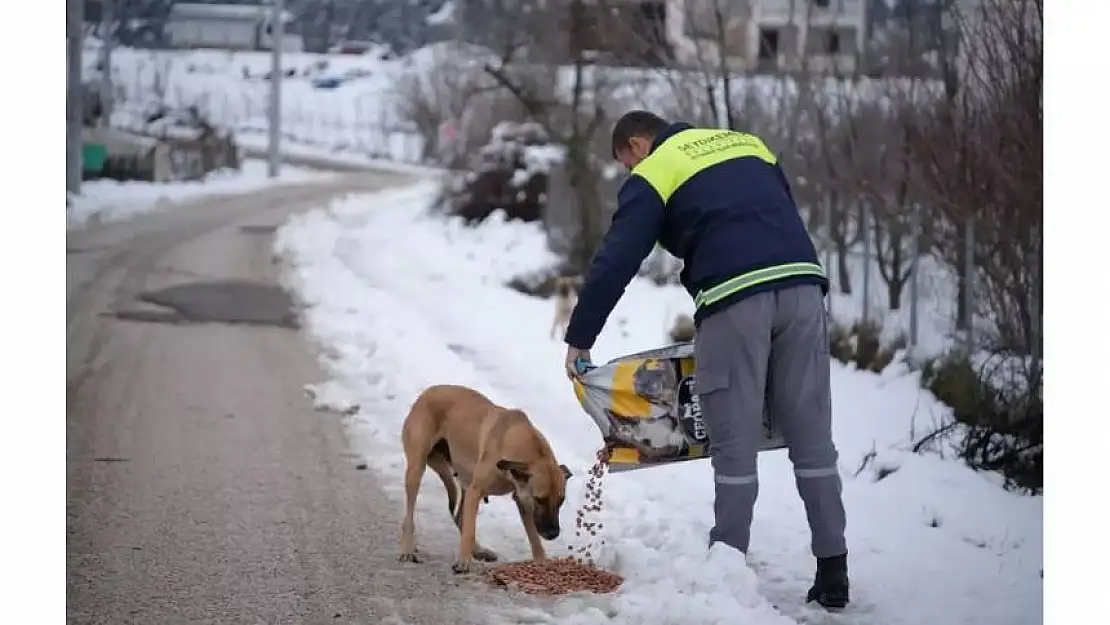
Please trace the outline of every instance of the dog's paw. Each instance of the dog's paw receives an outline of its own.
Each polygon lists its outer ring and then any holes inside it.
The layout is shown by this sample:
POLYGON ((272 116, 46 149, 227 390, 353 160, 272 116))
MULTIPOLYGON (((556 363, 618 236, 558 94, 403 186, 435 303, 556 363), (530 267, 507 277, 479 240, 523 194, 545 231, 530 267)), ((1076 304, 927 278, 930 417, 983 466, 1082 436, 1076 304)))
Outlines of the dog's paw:
POLYGON ((457 574, 465 574, 473 572, 475 568, 473 559, 458 559, 452 566, 452 571, 457 574))
POLYGON ((497 553, 487 548, 479 547, 474 551, 473 555, 474 559, 484 562, 496 562, 499 557, 497 553))
POLYGON ((398 556, 397 560, 400 562, 416 563, 420 563, 415 550, 410 553, 402 553, 398 556))

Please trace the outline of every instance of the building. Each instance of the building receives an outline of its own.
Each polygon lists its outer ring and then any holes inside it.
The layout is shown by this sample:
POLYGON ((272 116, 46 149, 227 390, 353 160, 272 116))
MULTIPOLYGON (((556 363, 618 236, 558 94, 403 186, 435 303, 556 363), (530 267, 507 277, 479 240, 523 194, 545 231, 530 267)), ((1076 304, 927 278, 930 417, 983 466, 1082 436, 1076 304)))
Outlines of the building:
POLYGON ((668 39, 675 45, 679 60, 688 64, 699 62, 717 63, 719 51, 723 48, 733 69, 757 72, 795 72, 805 70, 820 73, 854 73, 864 46, 867 27, 867 0, 668 0, 668 16, 674 18, 667 26, 668 39))
MULTIPOLYGON (((959 53, 958 47, 959 39, 958 28, 952 22, 955 13, 962 15, 965 21, 975 18, 977 3, 967 0, 952 2, 940 2, 933 0, 870 0, 868 16, 868 73, 875 75, 895 75, 937 78, 944 75, 944 65, 954 62, 959 53)), ((970 21, 961 25, 971 27, 970 21)))
POLYGON ((501 54, 510 43, 517 58, 524 56, 538 62, 568 63, 579 57, 601 64, 630 65, 661 65, 670 61, 670 45, 664 34, 667 0, 584 0, 577 2, 562 0, 454 0, 451 28, 440 29, 439 37, 453 36, 470 43, 486 47, 501 54))
POLYGON ((718 69, 722 51, 732 71, 775 72, 855 73, 866 40, 868 0, 586 0, 570 3, 548 0, 455 0, 459 38, 500 51, 507 41, 519 40, 532 56, 545 55, 549 61, 567 62, 581 49, 601 63, 658 65, 676 63, 689 67, 706 66, 718 69), (537 41, 527 41, 519 36, 521 32, 551 33, 537 41), (571 19, 575 10, 582 11, 577 20, 571 19))
MULTIPOLYGON (((169 45, 175 48, 215 48, 237 50, 268 50, 272 48, 272 31, 271 26, 273 7, 268 4, 175 3, 172 7, 165 26, 169 45)), ((304 48, 300 35, 286 32, 283 36, 283 49, 292 52, 300 51, 304 48)), ((293 22, 293 15, 287 11, 283 13, 283 21, 287 26, 293 22)))

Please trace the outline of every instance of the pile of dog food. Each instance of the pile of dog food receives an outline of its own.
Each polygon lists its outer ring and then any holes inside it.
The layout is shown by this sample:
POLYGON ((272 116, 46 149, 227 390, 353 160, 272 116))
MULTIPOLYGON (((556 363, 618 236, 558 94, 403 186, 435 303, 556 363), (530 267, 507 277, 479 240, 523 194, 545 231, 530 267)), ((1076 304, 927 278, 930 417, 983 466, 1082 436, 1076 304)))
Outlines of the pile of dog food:
POLYGON ((513 587, 529 594, 558 595, 574 592, 589 592, 601 594, 612 592, 620 586, 624 580, 619 576, 585 564, 571 557, 549 559, 541 562, 527 561, 501 564, 486 570, 486 580, 493 584, 513 587))
POLYGON ((572 592, 591 592, 601 594, 614 592, 624 580, 618 575, 601 570, 596 566, 597 554, 605 542, 597 533, 604 528, 599 520, 595 520, 602 510, 602 482, 608 468, 609 455, 607 448, 599 452, 586 486, 586 499, 576 516, 576 541, 571 548, 573 555, 569 557, 551 559, 541 562, 528 561, 502 564, 486 570, 486 580, 493 584, 514 587, 531 594, 557 595, 572 592))

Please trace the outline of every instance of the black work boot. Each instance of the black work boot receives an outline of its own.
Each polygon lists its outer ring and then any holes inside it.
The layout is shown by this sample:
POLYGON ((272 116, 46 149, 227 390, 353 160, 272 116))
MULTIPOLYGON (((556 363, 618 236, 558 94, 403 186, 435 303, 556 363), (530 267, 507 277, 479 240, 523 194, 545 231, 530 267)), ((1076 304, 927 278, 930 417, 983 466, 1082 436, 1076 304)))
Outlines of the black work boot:
POLYGON ((817 569, 814 583, 807 595, 807 602, 817 601, 821 606, 827 609, 837 610, 846 607, 849 602, 849 582, 847 568, 847 554, 817 559, 817 569))

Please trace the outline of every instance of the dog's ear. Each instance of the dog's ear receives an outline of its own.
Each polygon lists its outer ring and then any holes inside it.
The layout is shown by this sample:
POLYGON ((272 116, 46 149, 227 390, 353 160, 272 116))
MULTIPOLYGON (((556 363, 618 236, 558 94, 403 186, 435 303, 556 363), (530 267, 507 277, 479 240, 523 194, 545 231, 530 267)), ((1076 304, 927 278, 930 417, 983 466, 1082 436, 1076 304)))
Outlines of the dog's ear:
POLYGON ((497 462, 496 466, 499 470, 507 472, 517 481, 524 482, 530 478, 530 474, 528 471, 528 466, 524 463, 502 459, 497 462))
POLYGON ((560 464, 559 467, 563 474, 565 480, 569 480, 573 475, 570 469, 564 464, 560 464))

